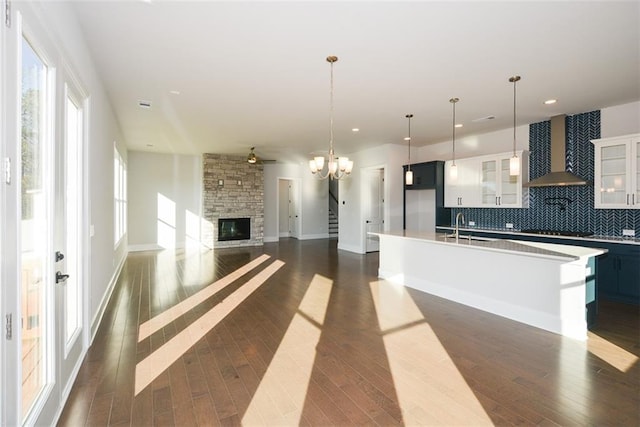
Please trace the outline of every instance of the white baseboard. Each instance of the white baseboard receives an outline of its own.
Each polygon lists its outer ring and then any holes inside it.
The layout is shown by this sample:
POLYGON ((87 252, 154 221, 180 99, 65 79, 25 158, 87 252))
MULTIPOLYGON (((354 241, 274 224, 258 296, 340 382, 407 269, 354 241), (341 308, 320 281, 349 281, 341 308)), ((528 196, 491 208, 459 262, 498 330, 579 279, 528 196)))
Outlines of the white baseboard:
POLYGON ((340 250, 343 250, 359 254, 364 254, 361 247, 357 246, 356 246, 341 244, 339 240, 337 248, 340 250))
POLYGON ((322 234, 309 234, 303 235, 299 237, 299 240, 306 240, 323 239, 327 239, 329 238, 329 234, 328 233, 324 233, 322 234))
POLYGON ((279 238, 277 237, 269 237, 265 236, 263 239, 263 242, 267 243, 278 242, 279 240, 279 238))
POLYGON ((103 316, 116 284, 127 257, 127 253, 126 252, 119 262, 110 280, 106 291, 101 300, 100 304, 96 313, 91 322, 91 328, 90 333, 89 346, 91 346, 101 322, 103 316))
POLYGON ((165 249, 157 244, 149 243, 151 244, 139 244, 129 245, 128 248, 128 252, 149 251, 157 250, 161 250, 165 249))

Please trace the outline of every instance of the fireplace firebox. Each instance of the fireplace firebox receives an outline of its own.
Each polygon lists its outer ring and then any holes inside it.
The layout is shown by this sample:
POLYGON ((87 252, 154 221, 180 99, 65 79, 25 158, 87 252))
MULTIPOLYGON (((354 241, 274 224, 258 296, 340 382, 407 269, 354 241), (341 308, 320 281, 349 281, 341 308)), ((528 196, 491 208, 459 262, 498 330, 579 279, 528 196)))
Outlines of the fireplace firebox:
POLYGON ((251 238, 250 234, 250 218, 224 218, 226 219, 219 218, 218 223, 218 241, 247 240, 251 238))

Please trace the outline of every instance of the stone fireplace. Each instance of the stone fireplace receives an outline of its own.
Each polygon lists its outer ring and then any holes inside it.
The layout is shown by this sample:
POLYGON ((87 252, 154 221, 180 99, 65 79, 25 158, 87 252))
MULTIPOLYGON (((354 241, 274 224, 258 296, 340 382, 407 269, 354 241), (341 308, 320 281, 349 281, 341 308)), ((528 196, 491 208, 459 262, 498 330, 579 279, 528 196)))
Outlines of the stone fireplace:
POLYGON ((203 157, 203 216, 209 225, 203 233, 203 242, 208 246, 217 248, 247 246, 259 246, 263 244, 264 230, 264 187, 263 166, 259 164, 249 164, 244 156, 221 155, 205 153, 203 157))

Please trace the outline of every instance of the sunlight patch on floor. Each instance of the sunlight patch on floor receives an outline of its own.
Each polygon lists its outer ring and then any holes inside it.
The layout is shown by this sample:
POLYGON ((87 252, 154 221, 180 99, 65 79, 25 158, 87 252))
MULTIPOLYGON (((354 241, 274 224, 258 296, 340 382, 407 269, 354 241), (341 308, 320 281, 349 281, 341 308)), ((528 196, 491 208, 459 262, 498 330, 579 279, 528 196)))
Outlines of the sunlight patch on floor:
POLYGON ((587 343, 588 351, 606 362, 621 372, 626 372, 639 361, 639 358, 635 355, 607 340, 593 333, 590 333, 587 343))
POLYGON ((261 271, 222 301, 147 357, 137 364, 135 378, 135 396, 147 386, 173 363, 177 360, 196 343, 201 339, 230 313, 284 265, 282 261, 276 260, 261 271))
POLYGON ((493 425, 492 421, 470 388, 434 332, 424 318, 422 313, 404 287, 387 281, 370 282, 370 287, 396 392, 404 423, 408 425, 493 425))
POLYGON ((254 260, 215 282, 165 311, 140 325, 139 330, 138 343, 160 329, 187 313, 198 305, 261 264, 271 257, 267 255, 262 255, 254 260))
POLYGON ((313 368, 316 354, 316 347, 319 341, 333 284, 332 280, 316 274, 312 280, 304 296, 267 369, 242 419, 244 425, 296 425, 300 423, 308 386, 313 368))

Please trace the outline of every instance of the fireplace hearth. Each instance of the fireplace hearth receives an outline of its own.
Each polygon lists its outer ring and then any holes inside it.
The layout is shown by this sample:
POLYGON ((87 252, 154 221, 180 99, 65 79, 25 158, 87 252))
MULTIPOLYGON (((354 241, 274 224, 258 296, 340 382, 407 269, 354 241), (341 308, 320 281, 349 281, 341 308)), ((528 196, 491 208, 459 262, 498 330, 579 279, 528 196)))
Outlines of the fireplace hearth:
POLYGON ((219 218, 218 223, 218 241, 247 240, 251 239, 251 233, 250 218, 219 218))

